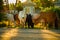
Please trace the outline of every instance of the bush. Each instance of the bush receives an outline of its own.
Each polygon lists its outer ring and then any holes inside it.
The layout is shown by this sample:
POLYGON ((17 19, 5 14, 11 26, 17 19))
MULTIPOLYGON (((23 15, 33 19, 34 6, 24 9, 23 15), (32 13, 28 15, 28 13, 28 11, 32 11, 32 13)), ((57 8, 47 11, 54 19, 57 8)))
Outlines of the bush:
POLYGON ((55 11, 57 13, 60 19, 60 8, 56 8, 55 11))
POLYGON ((4 13, 0 13, 0 22, 3 22, 1 21, 6 20, 5 14, 4 13))
POLYGON ((6 27, 6 24, 2 23, 4 24, 0 24, 0 27, 6 27))
POLYGON ((51 11, 57 13, 60 19, 60 8, 51 8, 50 12, 51 11))

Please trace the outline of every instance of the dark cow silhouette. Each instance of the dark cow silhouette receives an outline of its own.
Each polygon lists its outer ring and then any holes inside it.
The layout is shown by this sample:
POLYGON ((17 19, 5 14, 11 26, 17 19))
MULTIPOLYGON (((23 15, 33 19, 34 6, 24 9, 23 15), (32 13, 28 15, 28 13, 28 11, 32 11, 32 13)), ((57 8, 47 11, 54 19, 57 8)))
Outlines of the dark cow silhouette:
POLYGON ((34 28, 34 24, 32 20, 32 15, 31 14, 27 14, 26 20, 25 24, 26 22, 28 24, 28 28, 30 28, 31 25, 31 28, 34 28))

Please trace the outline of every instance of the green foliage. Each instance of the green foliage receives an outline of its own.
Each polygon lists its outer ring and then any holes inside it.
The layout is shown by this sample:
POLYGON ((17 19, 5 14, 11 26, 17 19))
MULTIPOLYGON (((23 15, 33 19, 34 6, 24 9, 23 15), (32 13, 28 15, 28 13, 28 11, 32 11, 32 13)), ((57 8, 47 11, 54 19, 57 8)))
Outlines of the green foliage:
POLYGON ((42 5, 40 0, 31 0, 32 2, 36 4, 35 8, 40 8, 42 5))
POLYGON ((0 0, 0 13, 3 9, 3 0, 0 0))
POLYGON ((14 5, 15 6, 14 4, 9 4, 9 8, 10 10, 14 10, 15 9, 14 5))
POLYGON ((4 20, 6 20, 5 14, 1 13, 0 14, 0 22, 4 20))
POLYGON ((54 6, 53 3, 53 2, 46 0, 41 0, 42 6, 43 7, 47 7, 54 6))
POLYGON ((52 9, 48 7, 41 10, 43 12, 47 12, 51 10, 52 9))
POLYGON ((60 7, 52 7, 50 8, 43 9, 47 12, 48 11, 49 11, 57 13, 60 19, 60 7))
POLYGON ((52 1, 46 0, 33 0, 33 2, 37 4, 35 5, 40 8, 43 7, 43 8, 50 7, 52 7, 50 6, 54 7, 54 2, 51 0, 52 1))
POLYGON ((58 15, 60 19, 60 8, 55 8, 54 11, 54 13, 55 11, 58 15))
POLYGON ((24 9, 23 8, 22 6, 18 6, 17 8, 16 6, 16 10, 18 10, 18 12, 24 9))
POLYGON ((41 7, 42 5, 40 0, 38 0, 34 3, 36 3, 37 7, 41 7))
POLYGON ((21 2, 19 1, 16 5, 16 10, 18 10, 18 12, 24 9, 23 8, 23 7, 21 2))
POLYGON ((4 24, 0 24, 0 27, 6 27, 6 24, 2 23, 4 24))

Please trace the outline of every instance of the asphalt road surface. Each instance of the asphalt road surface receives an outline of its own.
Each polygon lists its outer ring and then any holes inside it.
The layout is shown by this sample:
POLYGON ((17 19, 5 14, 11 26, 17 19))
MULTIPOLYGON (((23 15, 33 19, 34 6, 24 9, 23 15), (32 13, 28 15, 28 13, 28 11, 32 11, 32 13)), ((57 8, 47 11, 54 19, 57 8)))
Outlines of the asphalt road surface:
POLYGON ((24 29, 12 28, 0 28, 0 40, 60 40, 60 30, 47 30, 35 29, 24 29))

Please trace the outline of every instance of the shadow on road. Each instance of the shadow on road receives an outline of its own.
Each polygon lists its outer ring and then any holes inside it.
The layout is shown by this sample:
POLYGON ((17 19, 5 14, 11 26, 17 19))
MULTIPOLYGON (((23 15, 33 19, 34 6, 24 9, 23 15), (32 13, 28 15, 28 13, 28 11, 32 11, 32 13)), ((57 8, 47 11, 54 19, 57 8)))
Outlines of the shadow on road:
POLYGON ((60 30, 46 30, 34 29, 23 29, 13 28, 10 28, 6 29, 0 29, 0 40, 53 40, 51 39, 55 40, 59 40, 60 38, 60 33, 59 35, 60 31, 60 30))

